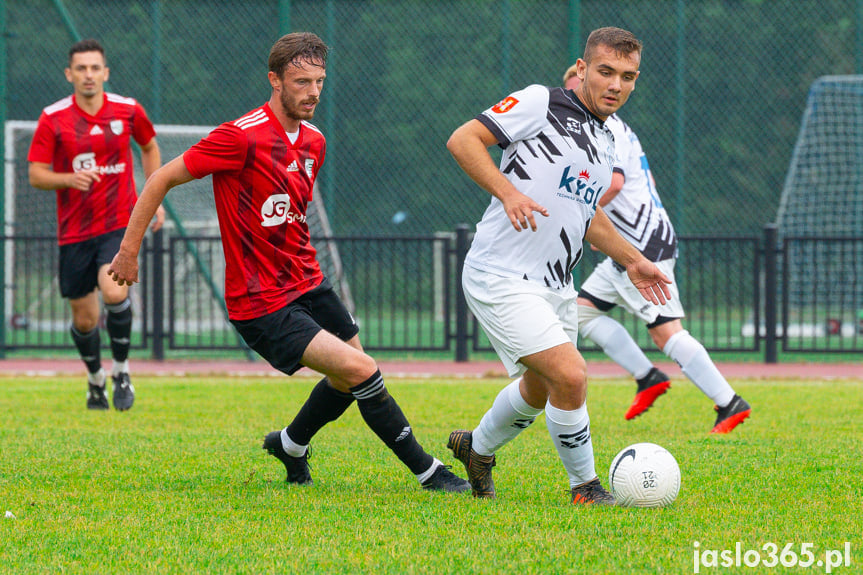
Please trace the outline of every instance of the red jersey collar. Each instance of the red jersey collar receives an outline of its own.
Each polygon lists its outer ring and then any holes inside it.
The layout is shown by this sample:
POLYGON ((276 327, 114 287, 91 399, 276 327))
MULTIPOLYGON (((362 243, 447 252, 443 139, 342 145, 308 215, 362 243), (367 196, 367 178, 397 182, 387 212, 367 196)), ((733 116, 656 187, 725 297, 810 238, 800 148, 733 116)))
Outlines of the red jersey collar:
POLYGON ((292 143, 288 137, 285 128, 283 127, 267 102, 263 106, 263 108, 281 139, 285 142, 289 149, 298 147, 302 143, 304 131, 303 126, 303 120, 300 121, 299 132, 296 141, 292 143))
POLYGON ((88 117, 95 118, 99 117, 106 108, 107 100, 107 95, 103 90, 102 97, 102 103, 99 109, 95 114, 91 114, 86 111, 78 105, 76 96, 73 92, 72 97, 72 102, 75 109, 83 115, 88 117))

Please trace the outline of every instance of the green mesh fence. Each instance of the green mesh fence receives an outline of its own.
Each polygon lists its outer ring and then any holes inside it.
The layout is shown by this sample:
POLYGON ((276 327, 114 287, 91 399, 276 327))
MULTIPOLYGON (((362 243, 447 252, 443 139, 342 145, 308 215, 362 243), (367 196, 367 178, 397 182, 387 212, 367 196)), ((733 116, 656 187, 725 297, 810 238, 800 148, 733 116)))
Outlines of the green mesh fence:
POLYGON ((853 74, 861 69, 861 0, 805 0, 503 1, 317 0, 311 1, 93 0, 17 0, 7 4, 7 52, 6 107, 8 120, 36 120, 42 107, 70 93, 62 72, 74 34, 99 38, 107 48, 113 91, 140 99, 156 122, 168 124, 212 125, 235 118, 269 98, 265 61, 271 44, 282 32, 313 30, 333 47, 325 91, 315 121, 329 139, 329 156, 319 182, 334 233, 395 235, 451 231, 458 222, 475 223, 488 200, 459 170, 444 147, 452 130, 511 91, 531 83, 558 84, 592 28, 612 24, 633 30, 645 43, 641 78, 622 114, 641 136, 662 195, 680 233, 757 233, 765 222, 774 220, 810 84, 819 76, 853 74))
MULTIPOLYGON (((317 198, 335 236, 409 236, 451 234, 459 223, 476 223, 489 199, 461 172, 444 147, 452 130, 511 92, 532 83, 559 85, 564 71, 580 55, 587 35, 596 27, 612 25, 631 29, 644 43, 641 77, 621 114, 640 135, 664 202, 681 236, 759 236, 765 223, 776 221, 810 88, 818 77, 863 74, 863 0, 242 0, 11 0, 0 7, 4 20, 5 67, 0 67, 0 118, 16 130, 6 149, 6 175, 0 200, 10 234, 55 235, 54 195, 28 187, 26 155, 30 135, 19 123, 36 121, 43 107, 71 93, 63 74, 69 45, 80 37, 97 37, 107 49, 111 91, 138 98, 156 123, 177 128, 159 133, 165 163, 197 140, 195 127, 213 126, 234 119, 269 99, 266 59, 272 42, 287 31, 313 30, 332 47, 325 90, 314 121, 328 138, 328 156, 318 181, 317 198)), ((28 244, 28 253, 0 252, 4 264, 43 261, 37 274, 7 270, 6 307, 22 317, 35 317, 34 305, 52 319, 66 312, 49 284, 55 250, 50 240, 28 244), (48 273, 35 292, 12 297, 14 278, 48 273)), ((168 196, 190 234, 215 234, 213 201, 206 181, 180 187, 168 196)), ((684 297, 693 319, 712 306, 725 306, 749 322, 753 312, 740 294, 721 298, 713 287, 684 297)), ((684 250, 685 285, 702 290, 698 267, 716 271, 722 255, 684 250)), ((361 292, 370 254, 342 253, 350 287, 361 292)), ((708 345, 747 346, 750 340, 722 343, 698 333, 708 345)), ((851 132, 839 108, 823 112, 851 132)), ((382 261, 401 261, 403 247, 392 247, 394 253, 379 255, 382 261)), ((577 272, 585 275, 591 267, 587 260, 577 272)), ((334 249, 321 257, 338 260, 334 249)), ((756 280, 735 278, 740 286, 756 280)), ((859 304, 844 305, 855 314, 859 304)))

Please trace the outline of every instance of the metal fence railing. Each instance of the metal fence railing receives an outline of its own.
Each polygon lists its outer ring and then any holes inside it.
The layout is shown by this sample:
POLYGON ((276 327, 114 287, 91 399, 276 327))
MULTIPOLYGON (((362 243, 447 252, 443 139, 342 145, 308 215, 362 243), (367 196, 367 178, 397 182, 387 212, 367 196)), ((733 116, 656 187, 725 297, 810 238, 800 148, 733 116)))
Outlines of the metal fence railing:
MULTIPOLYGON (((765 361, 775 361, 777 350, 805 353, 863 353, 863 289, 856 256, 863 247, 863 238, 786 237, 778 243, 775 227, 767 226, 764 237, 752 236, 725 237, 681 236, 680 255, 675 271, 686 313, 685 327, 711 351, 764 352, 765 361), (797 289, 803 259, 810 270, 817 259, 817 276, 808 279, 809 290, 797 289)), ((466 361, 472 353, 491 352, 488 342, 464 304, 459 276, 470 235, 466 225, 453 232, 431 236, 379 237, 336 236, 316 239, 318 248, 329 242, 339 246, 344 282, 349 288, 365 348, 371 351, 414 352, 442 352, 466 361)), ((158 233, 144 242, 141 271, 142 283, 132 290, 136 319, 132 345, 160 360, 172 352, 236 351, 251 354, 228 322, 222 298, 224 263, 220 238, 208 236, 170 237, 166 243, 158 233)), ((56 249, 54 237, 0 237, 8 274, 0 334, 0 353, 68 349, 70 316, 67 303, 60 298, 56 283, 56 249)), ((644 326, 620 309, 611 314, 627 327, 643 350, 654 349, 644 326)), ((574 275, 577 287, 603 255, 587 250, 574 275)), ((582 350, 595 350, 590 341, 581 341, 582 350)))
POLYGON ((859 259, 863 251, 863 238, 802 236, 784 238, 781 245, 781 321, 779 327, 783 351, 835 353, 856 352, 863 350, 863 262, 859 259))
MULTIPOLYGON (((356 312, 367 349, 453 354, 458 359, 490 349, 459 296, 460 260, 469 232, 454 233, 461 221, 477 222, 490 200, 453 161, 444 144, 454 129, 508 94, 530 84, 560 85, 563 72, 580 56, 590 30, 609 25, 631 29, 644 43, 638 87, 621 112, 643 142, 658 189, 681 240, 677 270, 688 329, 712 351, 763 351, 768 362, 777 352, 861 352, 861 241, 858 236, 861 114, 859 76, 863 75, 863 0, 822 0, 633 2, 629 0, 454 0, 442 3, 407 0, 260 0, 253 2, 138 0, 27 0, 0 4, 0 50, 14 66, 0 66, 0 149, 7 166, 0 184, 0 311, 0 353, 68 349, 69 312, 56 287, 55 210, 49 194, 29 186, 27 157, 33 127, 43 108, 72 92, 63 72, 71 44, 83 37, 98 38, 107 49, 111 91, 138 99, 156 125, 163 162, 175 158, 217 124, 235 119, 270 98, 266 57, 275 39, 290 31, 313 30, 331 46, 325 91, 313 121, 327 137, 327 158, 316 183, 315 200, 327 222, 325 233, 313 231, 320 257, 340 272, 334 284, 356 312), (727 74, 730 45, 741 73, 727 74), (778 222, 769 239, 760 235, 764 221, 778 222), (762 103, 755 123, 751 102, 754 92, 762 103), (225 22, 231 22, 229 50, 223 32, 225 22)), ((190 237, 177 240, 170 229, 149 239, 143 283, 132 290, 136 316, 133 345, 159 358, 169 353, 228 352, 251 355, 225 321, 221 297, 223 268, 211 190, 203 179, 171 191, 170 225, 183 226, 190 237)), ((615 311, 644 349, 653 349, 645 328, 629 316, 615 311)), ((597 255, 588 251, 576 272, 577 286, 595 264, 597 255)))

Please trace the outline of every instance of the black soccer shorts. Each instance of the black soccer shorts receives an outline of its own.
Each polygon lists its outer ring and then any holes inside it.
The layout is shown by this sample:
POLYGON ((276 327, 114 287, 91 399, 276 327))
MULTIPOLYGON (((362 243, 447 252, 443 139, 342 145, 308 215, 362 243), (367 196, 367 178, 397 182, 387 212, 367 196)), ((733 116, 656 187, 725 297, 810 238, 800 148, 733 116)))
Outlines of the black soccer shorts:
POLYGON ((98 271, 103 264, 110 264, 118 251, 125 232, 125 227, 84 241, 59 246, 59 284, 62 297, 70 299, 79 299, 91 293, 98 285, 98 271))
POLYGON ((301 358, 312 339, 323 329, 347 342, 359 332, 359 327, 352 316, 333 289, 326 277, 319 286, 301 296, 297 300, 278 310, 269 314, 249 320, 230 320, 248 345, 275 368, 289 375, 293 374, 302 367, 301 358))

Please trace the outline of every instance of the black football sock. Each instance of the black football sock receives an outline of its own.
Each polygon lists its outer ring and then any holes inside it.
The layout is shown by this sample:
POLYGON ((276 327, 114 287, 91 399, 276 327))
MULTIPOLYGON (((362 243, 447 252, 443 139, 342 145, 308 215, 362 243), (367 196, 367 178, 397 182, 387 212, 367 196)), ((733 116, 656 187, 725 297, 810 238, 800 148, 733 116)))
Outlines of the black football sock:
POLYGON ((375 433, 415 475, 420 475, 432 466, 434 458, 423 450, 415 438, 409 423, 397 403, 386 389, 380 371, 376 371, 371 377, 361 384, 351 388, 351 392, 358 402, 358 407, 365 422, 375 433))
POLYGON ((118 363, 122 363, 128 359, 133 317, 130 298, 126 298, 123 302, 116 304, 104 305, 107 311, 106 326, 110 337, 110 341, 113 359, 118 363))
POLYGON ((85 364, 89 373, 94 374, 101 369, 101 360, 100 351, 101 341, 98 327, 86 333, 82 333, 72 326, 70 330, 74 342, 82 360, 85 364))
POLYGON ((313 389, 308 398, 292 422, 287 428, 287 432, 290 439, 299 445, 308 445, 312 437, 326 424, 339 418, 354 401, 353 395, 341 392, 330 385, 325 376, 313 389))

